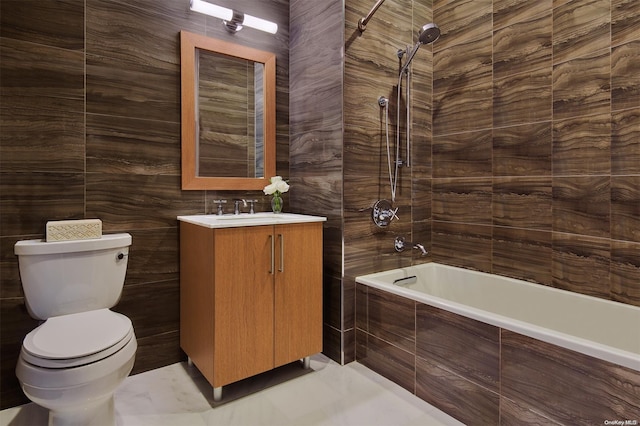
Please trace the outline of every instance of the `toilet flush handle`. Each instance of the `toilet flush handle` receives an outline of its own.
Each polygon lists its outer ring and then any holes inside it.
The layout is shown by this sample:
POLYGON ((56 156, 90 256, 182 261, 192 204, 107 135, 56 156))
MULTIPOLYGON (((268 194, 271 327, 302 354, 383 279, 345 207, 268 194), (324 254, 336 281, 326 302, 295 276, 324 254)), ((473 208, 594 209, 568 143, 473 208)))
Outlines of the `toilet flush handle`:
POLYGON ((117 256, 117 260, 122 260, 126 257, 128 257, 128 254, 126 254, 122 252, 119 252, 117 256))

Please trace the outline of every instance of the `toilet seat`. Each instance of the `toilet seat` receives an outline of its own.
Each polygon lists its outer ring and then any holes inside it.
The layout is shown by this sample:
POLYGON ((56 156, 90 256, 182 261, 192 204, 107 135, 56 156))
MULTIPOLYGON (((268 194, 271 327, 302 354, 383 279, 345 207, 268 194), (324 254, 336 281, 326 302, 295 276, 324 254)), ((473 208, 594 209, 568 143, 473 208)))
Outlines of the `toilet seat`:
POLYGON ((131 321, 125 316, 107 309, 98 310, 78 313, 49 318, 25 337, 22 349, 22 355, 25 361, 34 365, 47 368, 69 368, 89 364, 106 358, 123 348, 131 339, 134 334, 131 321))

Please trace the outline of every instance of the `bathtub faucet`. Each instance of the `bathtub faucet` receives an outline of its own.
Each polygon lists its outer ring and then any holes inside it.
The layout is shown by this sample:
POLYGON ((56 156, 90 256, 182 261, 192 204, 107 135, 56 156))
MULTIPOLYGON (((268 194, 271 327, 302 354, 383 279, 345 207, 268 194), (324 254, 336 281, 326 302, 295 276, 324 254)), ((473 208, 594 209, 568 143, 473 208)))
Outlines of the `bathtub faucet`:
POLYGON ((426 256, 428 253, 423 244, 406 241, 404 237, 398 236, 395 240, 395 249, 398 253, 404 251, 407 246, 410 246, 415 249, 420 250, 422 256, 426 256))

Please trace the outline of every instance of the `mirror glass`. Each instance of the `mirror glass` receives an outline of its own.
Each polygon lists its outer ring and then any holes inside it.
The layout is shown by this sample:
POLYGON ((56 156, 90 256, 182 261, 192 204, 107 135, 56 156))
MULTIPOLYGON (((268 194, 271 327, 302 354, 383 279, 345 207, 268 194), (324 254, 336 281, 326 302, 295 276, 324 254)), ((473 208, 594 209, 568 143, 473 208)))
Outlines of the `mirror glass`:
POLYGON ((181 31, 182 118, 182 189, 262 189, 275 173, 275 54, 181 31))

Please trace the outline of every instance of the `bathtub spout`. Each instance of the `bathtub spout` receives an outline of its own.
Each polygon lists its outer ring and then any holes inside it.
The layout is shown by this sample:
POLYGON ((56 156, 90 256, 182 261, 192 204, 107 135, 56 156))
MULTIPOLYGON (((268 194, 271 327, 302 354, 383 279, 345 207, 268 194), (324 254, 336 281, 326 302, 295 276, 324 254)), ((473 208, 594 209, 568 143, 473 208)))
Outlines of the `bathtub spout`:
POLYGON ((403 252, 407 246, 411 246, 411 247, 420 251, 422 256, 426 256, 428 253, 423 244, 406 241, 404 237, 400 236, 396 237, 394 245, 397 252, 403 252))
POLYGON ((423 245, 419 243, 415 243, 412 247, 421 251, 421 256, 425 256, 429 254, 428 253, 423 245))

